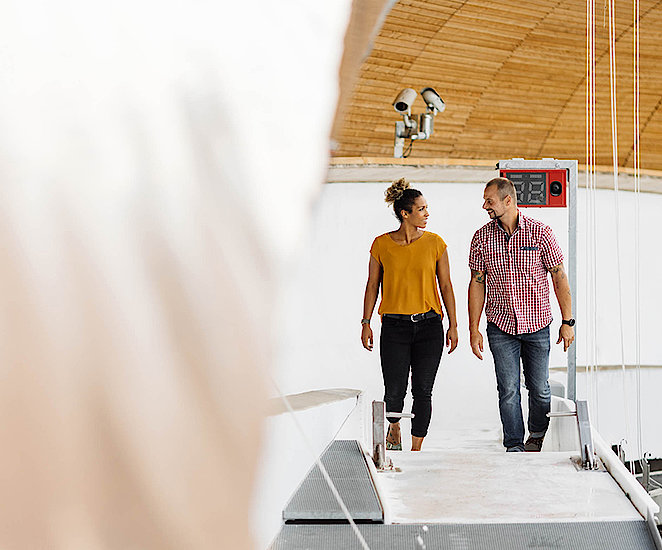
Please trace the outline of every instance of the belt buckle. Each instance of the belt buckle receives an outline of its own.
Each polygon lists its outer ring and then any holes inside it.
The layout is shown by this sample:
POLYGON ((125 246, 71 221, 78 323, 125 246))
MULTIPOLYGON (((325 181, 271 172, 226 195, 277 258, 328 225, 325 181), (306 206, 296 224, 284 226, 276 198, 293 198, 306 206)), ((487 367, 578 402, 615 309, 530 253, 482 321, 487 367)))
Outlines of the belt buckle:
POLYGON ((421 316, 423 314, 411 314, 410 317, 411 321, 415 323, 420 321, 422 319, 416 319, 417 316, 421 316))

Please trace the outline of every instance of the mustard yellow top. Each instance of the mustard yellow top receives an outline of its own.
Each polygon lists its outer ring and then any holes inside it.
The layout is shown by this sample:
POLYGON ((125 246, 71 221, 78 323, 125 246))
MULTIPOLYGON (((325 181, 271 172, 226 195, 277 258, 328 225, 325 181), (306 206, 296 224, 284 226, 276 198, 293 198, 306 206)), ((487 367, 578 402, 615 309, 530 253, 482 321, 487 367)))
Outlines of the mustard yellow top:
POLYGON ((371 255, 379 262, 383 269, 382 288, 382 298, 378 311, 380 315, 385 313, 404 314, 424 313, 432 309, 443 315, 437 283, 436 264, 446 251, 446 245, 442 238, 435 233, 425 232, 420 238, 408 245, 398 245, 387 232, 375 239, 370 250, 371 255))

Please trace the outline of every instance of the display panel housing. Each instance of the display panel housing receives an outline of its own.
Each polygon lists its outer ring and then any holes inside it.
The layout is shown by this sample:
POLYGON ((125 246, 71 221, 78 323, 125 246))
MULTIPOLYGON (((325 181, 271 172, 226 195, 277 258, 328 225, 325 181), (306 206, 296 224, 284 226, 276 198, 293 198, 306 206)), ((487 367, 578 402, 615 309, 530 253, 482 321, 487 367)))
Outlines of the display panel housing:
POLYGON ((517 192, 518 206, 527 207, 567 207, 567 169, 554 169, 550 170, 540 169, 513 170, 501 169, 500 176, 510 179, 513 183, 517 192))

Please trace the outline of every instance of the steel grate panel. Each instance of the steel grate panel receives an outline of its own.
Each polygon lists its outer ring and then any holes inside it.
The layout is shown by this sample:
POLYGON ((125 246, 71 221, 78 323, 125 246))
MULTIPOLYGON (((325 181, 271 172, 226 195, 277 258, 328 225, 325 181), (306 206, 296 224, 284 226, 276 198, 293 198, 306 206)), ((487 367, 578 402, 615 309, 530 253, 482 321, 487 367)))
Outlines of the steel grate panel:
MULTIPOLYGON (((500 524, 429 524, 425 527, 421 524, 362 524, 357 525, 371 550, 410 550, 414 549, 475 550, 519 550, 542 549, 567 550, 656 550, 645 521, 623 521, 619 522, 583 522, 500 524)), ((327 549, 362 550, 361 546, 349 525, 284 525, 269 550, 323 550, 327 549)))
MULTIPOLYGON (((356 440, 338 440, 331 443, 322 455, 320 459, 354 520, 361 521, 383 521, 383 511, 361 449, 356 440)), ((314 465, 289 501, 283 512, 283 520, 290 521, 323 520, 342 521, 346 519, 317 465, 314 465)))

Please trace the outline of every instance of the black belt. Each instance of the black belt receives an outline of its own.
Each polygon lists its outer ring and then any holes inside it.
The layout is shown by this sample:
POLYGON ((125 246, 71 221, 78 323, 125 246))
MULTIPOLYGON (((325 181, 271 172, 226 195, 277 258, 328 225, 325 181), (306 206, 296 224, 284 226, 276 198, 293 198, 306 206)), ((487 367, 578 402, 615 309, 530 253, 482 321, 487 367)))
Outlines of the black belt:
POLYGON ((432 309, 430 311, 423 313, 414 314, 410 315, 402 314, 393 314, 387 313, 382 315, 383 318, 389 318, 408 321, 417 322, 427 319, 436 317, 439 318, 442 316, 432 309))

